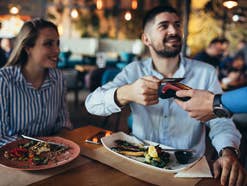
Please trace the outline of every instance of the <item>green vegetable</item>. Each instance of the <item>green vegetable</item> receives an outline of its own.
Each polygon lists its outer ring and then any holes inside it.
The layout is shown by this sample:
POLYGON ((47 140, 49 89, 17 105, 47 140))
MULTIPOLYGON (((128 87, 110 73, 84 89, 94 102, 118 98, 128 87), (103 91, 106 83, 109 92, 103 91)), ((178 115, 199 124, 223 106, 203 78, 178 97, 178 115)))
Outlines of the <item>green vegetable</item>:
POLYGON ((48 162, 48 158, 44 157, 35 156, 32 161, 35 165, 46 165, 48 162))
POLYGON ((145 162, 149 164, 151 163, 151 159, 153 158, 146 153, 145 156, 145 162))

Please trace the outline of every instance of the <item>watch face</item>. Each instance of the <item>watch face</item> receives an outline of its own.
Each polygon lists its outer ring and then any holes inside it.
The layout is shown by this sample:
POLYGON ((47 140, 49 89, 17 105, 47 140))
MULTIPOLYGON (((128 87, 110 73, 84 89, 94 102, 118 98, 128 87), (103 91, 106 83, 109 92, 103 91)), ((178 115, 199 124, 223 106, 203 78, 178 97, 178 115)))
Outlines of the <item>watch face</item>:
POLYGON ((214 111, 213 111, 216 116, 219 117, 230 117, 230 115, 227 110, 224 109, 220 107, 214 107, 214 111))

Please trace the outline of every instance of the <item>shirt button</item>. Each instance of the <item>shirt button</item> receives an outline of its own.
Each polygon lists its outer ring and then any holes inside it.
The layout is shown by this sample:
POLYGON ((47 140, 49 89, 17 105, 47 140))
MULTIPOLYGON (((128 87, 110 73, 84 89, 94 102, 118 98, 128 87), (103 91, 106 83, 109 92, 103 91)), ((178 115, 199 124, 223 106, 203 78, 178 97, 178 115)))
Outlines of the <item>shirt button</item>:
POLYGON ((162 117, 166 118, 169 116, 165 115, 162 117))

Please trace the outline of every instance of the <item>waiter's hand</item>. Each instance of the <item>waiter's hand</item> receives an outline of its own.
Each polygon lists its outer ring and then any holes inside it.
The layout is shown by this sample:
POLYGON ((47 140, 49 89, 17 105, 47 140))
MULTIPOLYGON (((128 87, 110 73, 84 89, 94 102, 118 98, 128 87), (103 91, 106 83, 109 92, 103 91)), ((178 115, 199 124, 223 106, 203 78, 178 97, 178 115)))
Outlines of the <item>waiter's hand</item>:
POLYGON ((177 99, 175 100, 178 105, 183 109, 188 112, 191 117, 201 121, 204 122, 214 118, 215 117, 213 113, 213 104, 214 94, 208 91, 203 90, 199 90, 191 89, 189 90, 180 90, 176 92, 176 95, 179 97, 190 97, 191 99, 187 101, 181 101, 177 99))

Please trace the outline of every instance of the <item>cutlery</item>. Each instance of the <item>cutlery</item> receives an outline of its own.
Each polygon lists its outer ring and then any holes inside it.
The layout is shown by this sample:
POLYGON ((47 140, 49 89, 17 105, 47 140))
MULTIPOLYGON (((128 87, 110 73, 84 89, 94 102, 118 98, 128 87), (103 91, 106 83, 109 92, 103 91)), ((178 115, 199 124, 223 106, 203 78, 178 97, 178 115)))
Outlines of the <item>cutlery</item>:
POLYGON ((47 143, 51 145, 58 146, 59 147, 68 148, 68 147, 62 144, 48 141, 46 141, 39 139, 24 135, 21 135, 22 138, 35 141, 38 142, 47 143))
MULTIPOLYGON (((191 149, 172 149, 164 148, 166 149, 162 148, 162 151, 167 151, 176 152, 180 151, 178 152, 188 152, 192 153, 195 151, 191 149)), ((134 137, 139 141, 140 141, 145 148, 147 148, 151 145, 153 145, 149 143, 138 137, 132 133, 130 135, 134 137)))

